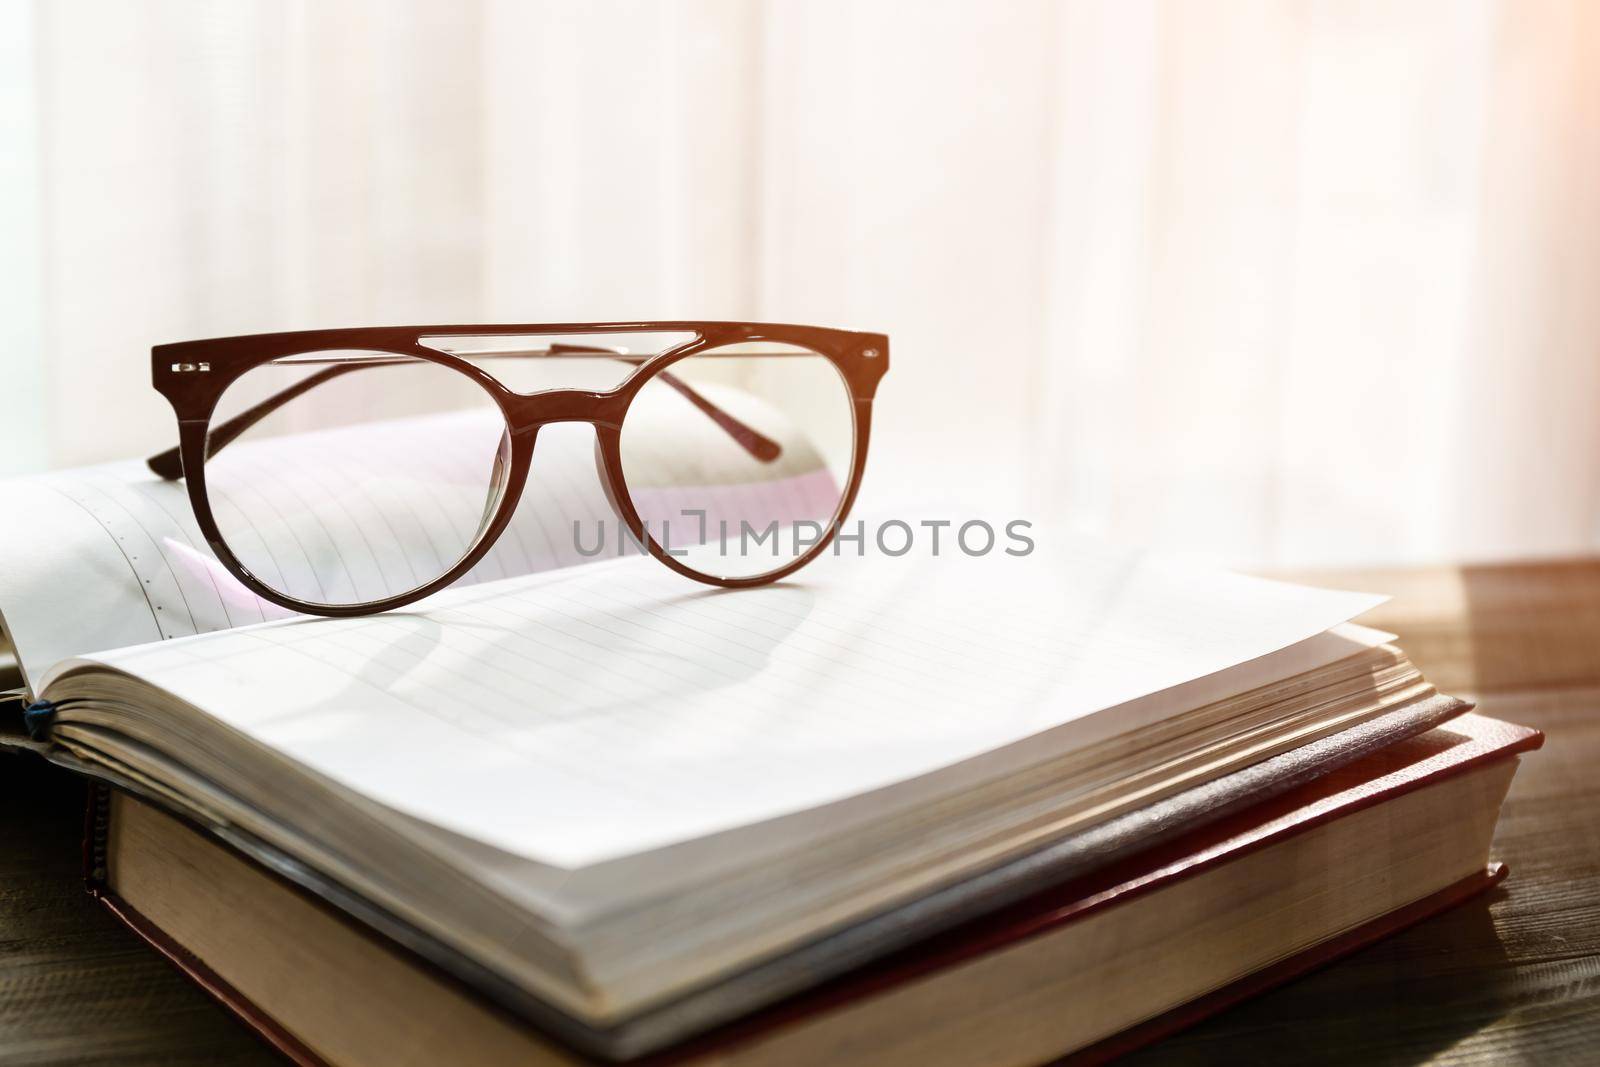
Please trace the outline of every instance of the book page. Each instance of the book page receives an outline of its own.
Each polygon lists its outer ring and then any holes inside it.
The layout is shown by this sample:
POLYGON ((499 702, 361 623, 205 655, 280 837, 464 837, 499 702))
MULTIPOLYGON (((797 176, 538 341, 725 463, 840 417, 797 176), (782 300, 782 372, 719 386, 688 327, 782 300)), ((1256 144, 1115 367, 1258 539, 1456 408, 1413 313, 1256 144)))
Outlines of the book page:
MULTIPOLYGON (((248 591, 217 561, 197 527, 184 482, 159 479, 140 461, 132 460, 0 483, 0 493, 17 519, 0 524, 0 620, 28 682, 36 682, 50 665, 69 656, 212 632, 293 615, 248 591)), ((572 522, 616 524, 594 471, 593 434, 584 426, 548 426, 540 435, 532 473, 515 518, 497 543, 460 583, 465 585, 585 562, 574 542, 572 522)), ((473 435, 457 432, 457 420, 482 417, 471 413, 426 416, 300 434, 309 452, 399 450, 425 442, 430 463, 443 467, 471 464, 473 456, 451 446, 473 435)), ((368 543, 385 525, 370 497, 352 487, 330 486, 325 491, 342 493, 342 512, 349 522, 328 545, 356 572, 380 565, 368 543)), ((395 539, 383 557, 420 571, 439 565, 424 557, 427 541, 395 539)), ((229 450, 282 463, 294 457, 280 448, 240 441, 229 450)), ((287 561, 297 546, 268 546, 287 561)), ((324 468, 323 481, 349 472, 324 468)))
POLYGON ((1375 605, 1381 598, 1188 569, 1091 542, 1054 536, 1029 558, 827 555, 788 582, 735 592, 700 587, 648 559, 624 559, 447 592, 413 609, 357 620, 292 620, 98 655, 96 661, 142 677, 316 772, 406 814, 535 862, 573 870, 871 793, 994 753, 1037 761, 1187 711, 1199 694, 1181 687, 1316 635, 1375 605))

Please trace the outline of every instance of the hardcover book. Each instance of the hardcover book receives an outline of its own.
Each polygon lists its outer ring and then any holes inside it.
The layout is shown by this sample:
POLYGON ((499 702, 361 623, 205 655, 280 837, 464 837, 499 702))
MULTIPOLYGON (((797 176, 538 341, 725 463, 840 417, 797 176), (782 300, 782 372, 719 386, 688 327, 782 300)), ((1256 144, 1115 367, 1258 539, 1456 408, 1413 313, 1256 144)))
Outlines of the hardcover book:
MULTIPOLYGON (((1498 881, 1505 869, 1486 860, 1495 818, 1520 753, 1539 746, 1538 733, 1471 714, 1086 876, 1074 877, 639 1063, 664 1064, 1036 1064, 1071 1053, 1071 1063, 1101 1062, 1468 898, 1498 881)), ((91 889, 119 916, 264 1038, 302 1064, 482 1063, 573 1064, 593 1062, 445 974, 192 827, 124 794, 102 794, 91 814, 91 889), (349 997, 351 986, 375 995, 349 997)))
MULTIPOLYGON (((636 554, 595 560, 574 552, 560 531, 605 505, 581 496, 531 497, 469 581, 403 610, 362 618, 286 617, 208 559, 179 486, 130 463, 13 482, 4 489, 30 521, 0 526, 0 622, 21 674, 6 741, 117 787, 128 827, 186 826, 160 848, 189 847, 292 886, 319 909, 569 1055, 612 1060, 664 1054, 1044 890, 1091 876, 1460 715, 1467 706, 1437 693, 1386 635, 1349 622, 1379 599, 1207 571, 1061 534, 1024 559, 837 554, 776 585, 709 591, 636 554)), ((540 445, 547 480, 591 461, 587 443, 554 434, 540 445)), ((352 449, 427 434, 426 425, 375 423, 342 431, 352 449)), ((102 881, 123 898, 114 828, 102 881)))

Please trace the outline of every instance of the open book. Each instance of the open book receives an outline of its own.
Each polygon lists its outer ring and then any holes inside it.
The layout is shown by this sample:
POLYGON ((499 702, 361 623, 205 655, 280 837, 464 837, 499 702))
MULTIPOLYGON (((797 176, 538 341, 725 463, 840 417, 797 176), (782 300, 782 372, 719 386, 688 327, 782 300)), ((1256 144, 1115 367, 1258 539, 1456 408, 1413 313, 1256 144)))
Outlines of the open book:
MULTIPOLYGON (((24 520, 0 526, 0 623, 20 666, 37 736, 49 756, 158 802, 584 1048, 618 1056, 656 1048, 794 990, 1005 894, 1003 873, 1073 841, 1081 858, 1164 803, 1167 820, 1225 808, 1261 785, 1247 770, 1320 739, 1409 710, 1421 724, 1454 712, 1383 634, 1345 623, 1378 599, 1204 571, 1062 535, 1025 558, 839 553, 774 586, 734 591, 703 588, 634 553, 591 560, 574 548, 570 523, 605 515, 585 430, 546 438, 514 528, 463 584, 405 610, 356 620, 291 617, 247 593, 205 551, 181 488, 133 462, 12 482, 3 488, 24 520), (954 892, 985 877, 982 901, 954 892)), ((383 435, 396 427, 374 424, 344 432, 383 435)))

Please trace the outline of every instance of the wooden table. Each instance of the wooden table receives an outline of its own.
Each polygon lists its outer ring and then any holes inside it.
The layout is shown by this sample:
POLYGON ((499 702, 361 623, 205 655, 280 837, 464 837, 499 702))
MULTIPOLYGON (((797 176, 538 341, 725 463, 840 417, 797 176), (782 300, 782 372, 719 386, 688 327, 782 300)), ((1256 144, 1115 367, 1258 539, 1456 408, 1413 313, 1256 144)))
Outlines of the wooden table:
MULTIPOLYGON (((1582 1061, 1600 1058, 1600 560, 1568 563, 1301 576, 1327 584, 1389 592, 1397 598, 1362 621, 1400 633, 1402 643, 1440 689, 1478 696, 1482 711, 1544 729, 1547 747, 1525 759, 1501 819, 1494 852, 1512 868, 1506 884, 1489 894, 1133 1056, 1140 1064, 1263 1060, 1472 1063, 1582 1061)), ((276 1057, 89 900, 82 890, 79 862, 81 785, 35 760, 7 759, 0 769, 0 1062, 273 1063, 276 1057)))

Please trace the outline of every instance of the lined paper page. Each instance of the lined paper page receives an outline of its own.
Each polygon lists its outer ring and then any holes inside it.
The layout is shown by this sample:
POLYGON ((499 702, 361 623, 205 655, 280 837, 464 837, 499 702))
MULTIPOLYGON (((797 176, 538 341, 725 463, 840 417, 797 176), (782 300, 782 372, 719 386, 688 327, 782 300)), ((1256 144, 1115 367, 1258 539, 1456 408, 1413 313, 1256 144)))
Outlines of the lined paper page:
POLYGON ((1027 557, 826 557, 789 582, 747 591, 708 591, 643 558, 614 561, 442 594, 428 608, 357 620, 294 620, 100 655, 97 660, 141 676, 312 769, 410 815, 537 862, 573 869, 809 809, 923 776, 1045 732, 1029 749, 1033 759, 1091 743, 1187 709, 1153 695, 1313 636, 1377 603, 1375 596, 1313 590, 1225 574, 1176 569, 1156 560, 1075 541, 1069 549, 1027 557))
MULTIPOLYGON (((24 521, 0 524, 0 614, 31 682, 60 659, 122 646, 205 633, 286 617, 293 614, 250 593, 215 560, 194 519, 184 482, 158 479, 138 460, 10 481, 0 491, 24 521)), ((460 584, 468 585, 585 561, 574 545, 571 522, 616 524, 594 472, 592 431, 575 425, 550 427, 541 433, 532 474, 517 513, 505 534, 460 584)), ((312 451, 326 451, 330 436, 351 453, 396 448, 399 441, 427 441, 436 464, 471 464, 473 456, 452 451, 452 444, 469 436, 451 431, 459 415, 448 414, 342 428, 303 435, 312 451)), ((375 502, 352 487, 322 485, 322 491, 345 493, 344 511, 353 527, 329 538, 328 551, 348 552, 351 569, 376 566, 367 538, 356 538, 351 530, 383 530, 383 521, 368 514, 375 502)), ((426 557, 426 539, 395 544, 404 566, 425 570, 438 565, 426 557)), ((248 456, 253 444, 243 441, 229 449, 248 456)), ((275 546, 288 567, 290 546, 275 546)))

